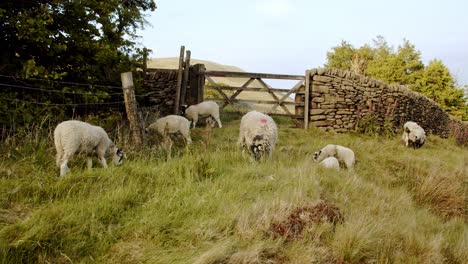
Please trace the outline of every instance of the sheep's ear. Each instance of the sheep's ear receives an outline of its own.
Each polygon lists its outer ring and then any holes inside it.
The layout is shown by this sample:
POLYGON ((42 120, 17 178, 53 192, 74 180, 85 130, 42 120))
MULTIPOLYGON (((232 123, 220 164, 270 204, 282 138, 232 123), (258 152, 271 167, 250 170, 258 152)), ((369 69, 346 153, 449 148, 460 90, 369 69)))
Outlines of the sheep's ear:
POLYGON ((116 146, 116 154, 119 158, 119 164, 122 160, 122 159, 126 158, 126 154, 118 148, 116 146))
POLYGON ((185 105, 181 105, 180 115, 183 116, 186 114, 186 110, 188 107, 188 105, 184 104, 185 105))
POLYGON ((116 148, 116 154, 120 157, 125 157, 126 156, 124 152, 118 148, 116 148))

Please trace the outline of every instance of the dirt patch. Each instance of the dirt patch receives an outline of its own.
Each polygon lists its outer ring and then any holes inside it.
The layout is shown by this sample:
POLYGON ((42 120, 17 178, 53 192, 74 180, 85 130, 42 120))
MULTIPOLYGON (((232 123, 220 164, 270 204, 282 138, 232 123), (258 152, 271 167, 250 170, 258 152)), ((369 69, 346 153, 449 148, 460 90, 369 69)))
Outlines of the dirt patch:
POLYGON ((272 222, 269 229, 269 233, 276 238, 284 238, 287 240, 294 240, 302 237, 302 231, 308 226, 315 224, 320 224, 326 222, 332 223, 334 226, 345 221, 340 209, 330 202, 323 200, 321 200, 315 204, 294 208, 285 220, 281 221, 272 222))

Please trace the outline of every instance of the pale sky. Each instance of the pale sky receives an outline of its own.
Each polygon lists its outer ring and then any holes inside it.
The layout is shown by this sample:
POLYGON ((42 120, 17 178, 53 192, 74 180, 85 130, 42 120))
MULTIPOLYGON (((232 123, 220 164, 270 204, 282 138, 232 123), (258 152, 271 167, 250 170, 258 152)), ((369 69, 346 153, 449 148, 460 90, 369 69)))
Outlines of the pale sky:
POLYGON ((345 40, 357 48, 367 43, 372 45, 372 40, 381 34, 388 43, 396 48, 407 38, 421 53, 422 59, 426 65, 431 59, 441 59, 457 80, 459 85, 468 85, 468 0, 414 0, 394 0, 390 1, 374 0, 331 0, 327 1, 283 0, 155 0, 158 8, 146 18, 152 24, 139 33, 142 37, 141 44, 153 50, 152 58, 178 57, 181 44, 192 52, 192 58, 201 59, 239 67, 246 71, 253 72, 303 75, 306 69, 323 66, 326 61, 326 53, 345 40))

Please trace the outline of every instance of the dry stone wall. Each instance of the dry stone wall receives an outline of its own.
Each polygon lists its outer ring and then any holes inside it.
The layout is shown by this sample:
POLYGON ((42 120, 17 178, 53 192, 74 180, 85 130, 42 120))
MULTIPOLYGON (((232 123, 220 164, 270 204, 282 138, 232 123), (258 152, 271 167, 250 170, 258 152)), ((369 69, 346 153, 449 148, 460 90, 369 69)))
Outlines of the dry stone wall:
POLYGON ((310 92, 310 126, 318 127, 343 132, 355 129, 356 122, 367 115, 373 114, 379 125, 383 126, 386 120, 392 123, 395 129, 401 128, 406 121, 414 121, 419 124, 429 133, 445 137, 449 136, 449 125, 453 122, 460 122, 446 112, 436 103, 430 99, 409 89, 408 87, 399 85, 389 85, 377 80, 364 76, 355 74, 349 71, 332 68, 321 68, 309 71, 311 83, 310 92))
POLYGON ((173 111, 175 100, 176 89, 177 83, 177 70, 161 69, 154 69, 147 73, 143 80, 142 85, 142 90, 139 94, 143 95, 142 100, 138 102, 144 107, 151 107, 153 112, 157 112, 161 115, 171 114, 173 111))

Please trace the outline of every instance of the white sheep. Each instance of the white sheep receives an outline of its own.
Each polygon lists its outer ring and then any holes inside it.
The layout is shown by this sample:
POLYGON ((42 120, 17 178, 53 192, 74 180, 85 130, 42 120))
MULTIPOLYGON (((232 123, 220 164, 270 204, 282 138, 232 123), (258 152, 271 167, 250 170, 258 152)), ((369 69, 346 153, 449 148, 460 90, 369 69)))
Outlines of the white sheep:
POLYGON ((403 131, 402 139, 404 142, 406 147, 412 146, 414 148, 419 148, 423 146, 426 140, 426 135, 424 129, 417 124, 417 123, 410 121, 409 121, 404 124, 403 131))
POLYGON ((321 166, 325 168, 332 169, 340 170, 340 165, 338 159, 334 157, 328 157, 324 159, 318 164, 321 166))
POLYGON ((54 141, 57 153, 56 158, 56 164, 60 169, 60 176, 63 176, 70 171, 67 165, 68 161, 77 153, 85 153, 87 156, 87 166, 90 170, 92 166, 92 159, 91 155, 95 153, 103 167, 107 168, 106 156, 110 154, 111 155, 115 165, 120 165, 126 156, 120 149, 116 147, 102 127, 92 125, 85 122, 73 120, 69 120, 58 124, 54 131, 54 141))
POLYGON ((355 161, 355 156, 353 151, 349 148, 338 145, 330 144, 328 144, 319 151, 314 153, 314 157, 313 158, 316 162, 320 162, 329 157, 333 157, 337 158, 339 162, 345 164, 346 168, 351 169, 354 167, 355 161))
POLYGON ((164 140, 170 140, 169 136, 179 133, 183 136, 187 144, 191 144, 192 142, 190 135, 190 121, 184 117, 176 115, 170 115, 157 119, 156 121, 146 128, 147 132, 155 131, 156 133, 164 138, 164 140))
POLYGON ((241 119, 238 145, 242 146, 243 151, 247 148, 251 156, 257 161, 261 160, 263 158, 270 157, 274 150, 277 140, 278 135, 277 126, 272 118, 265 114, 256 111, 252 111, 245 114, 241 119))
POLYGON ((220 119, 219 108, 218 104, 212 101, 206 101, 198 104, 189 106, 188 108, 185 106, 182 107, 182 115, 183 115, 193 122, 193 127, 196 127, 197 121, 198 123, 199 116, 204 116, 210 118, 210 117, 214 119, 217 123, 220 128, 222 127, 221 121, 220 119))

